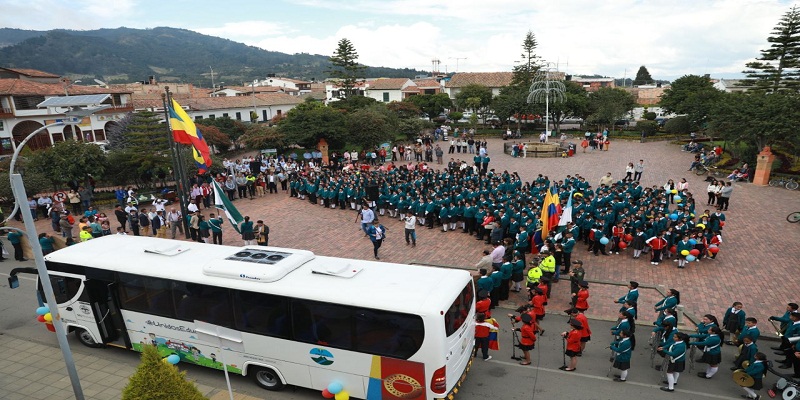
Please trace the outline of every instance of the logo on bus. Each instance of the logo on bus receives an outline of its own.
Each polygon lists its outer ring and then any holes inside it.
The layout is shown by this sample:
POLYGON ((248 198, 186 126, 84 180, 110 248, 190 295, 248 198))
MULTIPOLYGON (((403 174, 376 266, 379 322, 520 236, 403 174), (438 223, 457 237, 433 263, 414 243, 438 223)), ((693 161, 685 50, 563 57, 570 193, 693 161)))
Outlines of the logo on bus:
POLYGON ((84 314, 88 315, 91 313, 91 309, 86 305, 82 305, 81 304, 80 309, 84 314))
POLYGON ((313 348, 310 352, 311 359, 318 364, 326 366, 333 364, 333 355, 328 350, 319 348, 313 348))
POLYGON ((245 274, 241 273, 243 274, 240 274, 240 278, 255 280, 261 280, 260 278, 256 277, 249 276, 245 274))

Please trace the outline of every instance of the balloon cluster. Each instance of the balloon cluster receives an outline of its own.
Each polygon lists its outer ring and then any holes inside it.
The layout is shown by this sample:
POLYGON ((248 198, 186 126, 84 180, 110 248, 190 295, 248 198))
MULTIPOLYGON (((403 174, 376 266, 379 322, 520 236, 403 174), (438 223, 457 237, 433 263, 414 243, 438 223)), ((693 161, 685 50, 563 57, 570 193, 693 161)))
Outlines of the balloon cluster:
POLYGON ((322 396, 327 399, 333 398, 336 400, 348 400, 350 396, 348 392, 344 388, 342 383, 338 381, 333 381, 326 388, 322 390, 322 396))
POLYGON ((43 306, 37 308, 36 311, 37 317, 37 321, 45 324, 48 331, 55 332, 54 326, 52 322, 53 318, 48 307, 43 306))

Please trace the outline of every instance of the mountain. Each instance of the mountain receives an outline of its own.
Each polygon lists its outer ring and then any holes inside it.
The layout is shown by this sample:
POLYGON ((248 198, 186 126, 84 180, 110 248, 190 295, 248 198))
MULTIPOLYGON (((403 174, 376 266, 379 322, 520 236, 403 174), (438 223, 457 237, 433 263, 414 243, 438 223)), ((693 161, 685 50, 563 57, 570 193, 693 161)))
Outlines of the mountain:
MULTIPOLYGON (((214 82, 236 85, 264 78, 269 74, 307 80, 321 80, 329 76, 325 71, 331 67, 327 56, 303 53, 289 54, 265 50, 226 39, 205 35, 188 30, 166 27, 147 29, 122 28, 84 31, 63 30, 31 31, 3 28, 0 32, 0 66, 14 68, 31 68, 74 78, 97 78, 109 83, 120 83, 146 80, 152 74, 158 81, 167 82, 174 81, 191 83, 211 87, 211 68, 214 68, 214 82)), ((411 69, 400 69, 380 67, 367 67, 366 77, 413 77, 427 72, 411 69)))

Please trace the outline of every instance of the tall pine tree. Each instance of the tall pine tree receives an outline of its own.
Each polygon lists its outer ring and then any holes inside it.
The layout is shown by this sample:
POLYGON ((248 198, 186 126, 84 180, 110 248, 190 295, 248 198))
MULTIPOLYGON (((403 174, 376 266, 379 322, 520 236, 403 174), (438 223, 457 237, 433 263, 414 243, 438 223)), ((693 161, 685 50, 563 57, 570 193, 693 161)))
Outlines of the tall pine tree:
POLYGON ((366 67, 358 63, 358 54, 352 43, 347 38, 343 38, 338 42, 338 46, 330 60, 332 68, 326 72, 330 73, 331 77, 338 78, 341 87, 340 92, 340 97, 345 97, 358 92, 354 89, 358 83, 364 80, 366 67))
POLYGON ((653 83, 654 81, 646 67, 642 65, 637 72, 636 76, 633 82, 634 86, 644 85, 653 83))
POLYGON ((769 48, 761 51, 761 56, 756 61, 747 63, 745 73, 748 79, 744 80, 743 84, 747 86, 753 86, 756 90, 765 92, 788 91, 796 92, 800 87, 800 10, 795 5, 791 10, 785 13, 767 40, 770 44, 769 48))
POLYGON ((531 85, 535 75, 540 68, 539 62, 540 58, 535 52, 538 43, 532 31, 528 31, 522 45, 523 50, 519 64, 513 67, 513 75, 511 85, 516 85, 528 89, 531 85))

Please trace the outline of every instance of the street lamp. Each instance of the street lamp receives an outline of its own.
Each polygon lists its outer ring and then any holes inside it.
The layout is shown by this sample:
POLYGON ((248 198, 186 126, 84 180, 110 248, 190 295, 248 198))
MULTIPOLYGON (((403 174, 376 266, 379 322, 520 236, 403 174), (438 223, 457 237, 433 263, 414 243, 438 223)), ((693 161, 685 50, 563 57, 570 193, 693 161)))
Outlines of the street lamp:
MULTIPOLYGON (((17 212, 21 213, 25 229, 24 231, 14 228, 1 228, 17 230, 27 235, 34 258, 36 268, 48 308, 53 316, 52 320, 58 341, 72 385, 76 400, 83 400, 84 396, 67 338, 67 332, 61 320, 56 299, 46 266, 33 217, 30 213, 21 211, 20 205, 27 203, 27 195, 21 175, 14 170, 20 152, 27 142, 40 133, 53 126, 72 125, 80 123, 83 118, 109 106, 100 104, 111 96, 105 93, 104 95, 96 95, 57 97, 50 98, 41 103, 36 107, 68 107, 69 109, 65 114, 66 118, 57 120, 34 131, 17 145, 10 163, 10 179, 15 201, 14 209, 10 214, 9 219, 17 212), (80 107, 87 107, 94 106, 90 109, 80 107)), ((11 276, 10 281, 17 277, 11 276)))
POLYGON ((564 83, 559 80, 554 76, 557 70, 548 63, 546 67, 538 71, 530 88, 530 92, 527 99, 527 103, 540 102, 544 100, 546 106, 545 119, 545 136, 549 138, 549 105, 551 95, 554 102, 563 102, 566 89, 564 83))
MULTIPOLYGON (((76 80, 64 86, 65 96, 69 96, 68 92, 68 88, 69 88, 78 83, 79 83, 83 82, 80 80, 76 80)), ((66 83, 66 80, 63 82, 66 83)))

